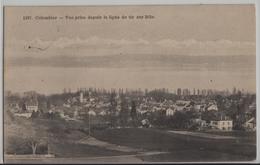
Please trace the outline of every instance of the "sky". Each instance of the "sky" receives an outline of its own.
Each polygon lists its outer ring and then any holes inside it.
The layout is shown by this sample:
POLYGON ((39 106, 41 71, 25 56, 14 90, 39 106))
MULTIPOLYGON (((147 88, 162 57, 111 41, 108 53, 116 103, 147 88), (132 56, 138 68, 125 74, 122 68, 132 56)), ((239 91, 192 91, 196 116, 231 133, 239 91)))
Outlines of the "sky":
POLYGON ((239 88, 254 92, 256 87, 255 64, 256 55, 255 38, 255 9, 253 5, 172 5, 168 6, 135 6, 71 7, 5 7, 4 14, 4 37, 5 89, 17 92, 35 90, 41 93, 53 93, 60 92, 65 88, 76 89, 80 87, 116 88, 167 88, 171 89, 182 88, 198 88, 231 89, 235 86, 239 88), (105 16, 137 16, 152 15, 154 19, 124 19, 114 20, 110 19, 104 20, 66 20, 66 16, 105 16), (35 16, 52 16, 63 17, 63 19, 53 20, 36 20, 35 16), (32 16, 33 20, 23 20, 23 16, 32 16))

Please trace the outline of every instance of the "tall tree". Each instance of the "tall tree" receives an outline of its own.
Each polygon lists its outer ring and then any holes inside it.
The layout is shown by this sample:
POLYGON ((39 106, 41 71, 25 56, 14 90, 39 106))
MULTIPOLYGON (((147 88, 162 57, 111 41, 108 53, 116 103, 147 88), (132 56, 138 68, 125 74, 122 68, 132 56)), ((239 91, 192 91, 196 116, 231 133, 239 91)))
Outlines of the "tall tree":
POLYGON ((137 115, 136 108, 136 104, 134 100, 132 100, 131 105, 131 116, 132 120, 136 119, 137 115))
POLYGON ((25 112, 27 110, 26 107, 25 103, 22 103, 22 111, 25 112))
POLYGON ((110 115, 110 122, 112 127, 114 127, 116 124, 116 109, 117 103, 115 97, 116 96, 115 93, 111 93, 110 98, 109 102, 110 101, 109 111, 110 113, 109 117, 110 115))
POLYGON ((129 114, 128 109, 128 105, 127 100, 123 97, 121 97, 121 108, 119 116, 120 120, 120 122, 121 126, 125 127, 127 125, 129 114))
POLYGON ((136 104, 134 100, 132 100, 131 105, 131 112, 130 113, 132 121, 134 126, 137 126, 137 115, 136 108, 136 104))

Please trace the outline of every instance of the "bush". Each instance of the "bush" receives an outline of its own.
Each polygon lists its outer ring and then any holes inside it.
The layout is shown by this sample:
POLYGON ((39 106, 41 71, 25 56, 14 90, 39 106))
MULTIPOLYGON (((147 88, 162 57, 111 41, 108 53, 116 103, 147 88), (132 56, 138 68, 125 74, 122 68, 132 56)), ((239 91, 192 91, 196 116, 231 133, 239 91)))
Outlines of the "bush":
POLYGON ((32 153, 32 149, 31 149, 28 144, 27 146, 26 140, 22 139, 18 137, 9 137, 9 138, 5 140, 5 152, 8 154, 30 154, 32 153))

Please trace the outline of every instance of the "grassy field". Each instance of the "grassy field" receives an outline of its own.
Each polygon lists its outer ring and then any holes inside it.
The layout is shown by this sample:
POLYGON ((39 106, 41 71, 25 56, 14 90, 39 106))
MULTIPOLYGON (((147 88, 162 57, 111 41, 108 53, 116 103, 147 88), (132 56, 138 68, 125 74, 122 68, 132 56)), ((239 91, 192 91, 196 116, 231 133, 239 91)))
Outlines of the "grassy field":
POLYGON ((50 148, 50 152, 54 154, 55 154, 56 157, 61 158, 74 157, 72 158, 86 157, 90 157, 115 156, 131 154, 136 154, 133 152, 122 152, 108 149, 96 146, 92 146, 87 144, 82 144, 76 143, 79 141, 84 138, 88 136, 88 131, 84 131, 84 124, 87 124, 85 123, 79 123, 71 121, 68 122, 55 120, 51 121, 43 120, 37 120, 36 119, 35 124, 40 124, 44 125, 48 127, 48 132, 51 132, 52 136, 50 138, 49 136, 50 148))
POLYGON ((205 132, 207 133, 219 135, 228 136, 238 137, 241 140, 245 142, 252 143, 252 144, 256 144, 256 133, 255 131, 249 132, 251 131, 247 132, 249 131, 233 131, 229 132, 215 131, 207 131, 209 132, 205 132))
POLYGON ((93 157, 112 156, 117 156, 122 155, 133 154, 135 153, 129 152, 123 152, 112 150, 107 149, 100 147, 92 146, 84 144, 66 143, 65 144, 61 143, 52 143, 51 146, 51 151, 53 154, 54 152, 56 157, 64 158, 69 157, 74 157, 72 158, 81 157, 93 157))
POLYGON ((101 140, 107 141, 111 143, 149 150, 164 151, 170 152, 167 154, 160 155, 146 156, 142 157, 143 160, 148 161, 239 161, 245 161, 254 160, 256 156, 256 146, 252 143, 248 142, 230 139, 224 140, 218 140, 195 137, 184 135, 169 133, 164 130, 150 129, 144 129, 129 128, 125 129, 109 129, 102 131, 95 131, 94 134, 95 137, 101 140))
MULTIPOLYGON (((92 130, 91 135, 97 139, 106 142, 122 146, 126 146, 148 152, 152 151, 167 152, 167 153, 155 155, 143 155, 136 152, 124 152, 86 144, 82 144, 76 143, 87 136, 88 136, 88 132, 83 128, 87 128, 86 123, 77 123, 54 120, 43 120, 36 120, 32 121, 32 125, 37 126, 37 132, 42 132, 45 130, 45 134, 49 139, 50 152, 56 155, 57 160, 64 160, 68 158, 74 158, 79 161, 86 161, 94 157, 107 157, 102 160, 112 160, 110 161, 123 160, 121 157, 125 156, 135 160, 140 160, 150 162, 177 162, 182 161, 186 162, 193 161, 247 161, 254 160, 256 156, 255 133, 251 132, 210 132, 213 134, 232 136, 236 136, 236 139, 221 139, 223 140, 197 137, 168 132, 168 130, 151 128, 148 129, 144 128, 132 128, 92 130)), ((26 121, 17 121, 17 125, 21 125, 26 121)), ((8 134, 11 136, 15 135, 19 138, 15 131, 13 134, 8 134)), ((10 125, 6 125, 8 129, 10 125)), ((4 141, 8 141, 7 137, 4 141)))

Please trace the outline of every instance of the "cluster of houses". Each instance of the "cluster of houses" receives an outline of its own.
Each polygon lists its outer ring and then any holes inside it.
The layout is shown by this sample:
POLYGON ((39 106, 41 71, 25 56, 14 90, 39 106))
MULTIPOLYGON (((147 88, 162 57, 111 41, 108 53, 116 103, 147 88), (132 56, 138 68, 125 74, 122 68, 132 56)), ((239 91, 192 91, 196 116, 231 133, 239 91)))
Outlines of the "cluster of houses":
MULTIPOLYGON (((51 114, 56 113, 62 118, 66 120, 71 120, 80 121, 89 116, 99 118, 103 118, 110 115, 111 101, 109 95, 97 96, 92 96, 90 92, 86 97, 83 92, 80 92, 78 96, 70 98, 64 101, 63 105, 55 106, 51 105, 47 113, 51 114)), ((153 113, 160 112, 167 117, 174 116, 176 112, 187 112, 192 111, 200 114, 206 111, 210 111, 217 112, 219 111, 217 104, 215 100, 206 99, 202 99, 198 101, 186 100, 165 100, 161 102, 156 101, 151 97, 141 97, 136 99, 136 111, 138 116, 144 116, 153 113)), ((210 127, 212 129, 227 131, 231 131, 233 127, 233 121, 226 116, 221 115, 220 117, 213 121, 207 122, 200 117, 194 119, 190 122, 198 124, 200 129, 202 129, 206 127, 210 127)), ((37 97, 29 97, 19 109, 19 105, 12 106, 12 109, 14 109, 14 115, 16 116, 30 118, 33 112, 39 112, 39 105, 37 97)), ((244 123, 244 127, 248 130, 255 130, 256 126, 256 121, 253 116, 244 123)), ((116 110, 115 115, 119 115, 121 109, 121 105, 122 99, 118 93, 115 98, 116 105, 114 110, 116 110)), ((131 110, 130 101, 130 97, 126 97, 129 103, 129 113, 131 110)), ((251 109, 256 108, 255 104, 251 104, 251 109)))
POLYGON ((207 103, 198 102, 182 100, 178 100, 175 102, 174 102, 171 100, 165 100, 164 102, 160 103, 153 101, 148 101, 146 100, 142 103, 141 103, 138 109, 138 112, 142 114, 143 114, 150 111, 151 109, 151 112, 160 111, 165 111, 165 115, 168 116, 172 116, 178 111, 193 111, 197 112, 212 111, 218 111, 218 108, 216 102, 212 101, 210 101, 207 103))
POLYGON ((30 118, 33 115, 31 114, 35 112, 37 113, 39 109, 39 105, 38 102, 37 97, 33 96, 35 97, 31 97, 25 101, 25 102, 22 106, 22 108, 19 108, 19 105, 17 104, 14 105, 18 108, 16 108, 16 112, 17 112, 19 113, 14 113, 15 116, 30 118))

